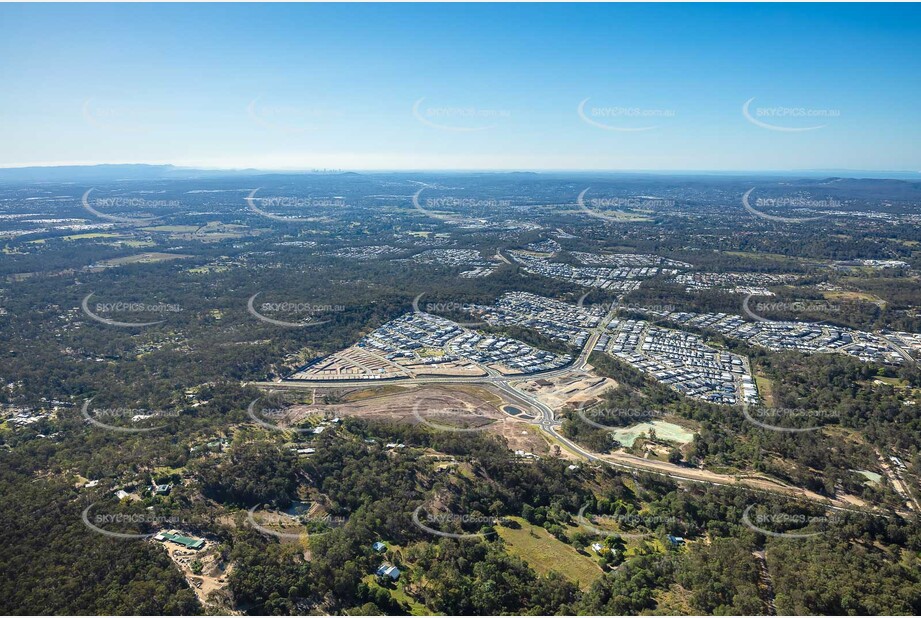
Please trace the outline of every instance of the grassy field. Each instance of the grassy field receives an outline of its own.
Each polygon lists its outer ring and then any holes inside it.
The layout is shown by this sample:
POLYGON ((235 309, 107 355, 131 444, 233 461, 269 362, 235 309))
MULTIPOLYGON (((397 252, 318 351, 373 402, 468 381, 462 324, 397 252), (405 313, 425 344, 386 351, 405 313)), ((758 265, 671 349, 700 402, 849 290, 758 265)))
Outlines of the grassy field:
MULTIPOLYGON (((627 535, 623 537, 626 547, 625 556, 630 557, 646 551, 651 548, 660 553, 666 553, 666 548, 662 541, 653 534, 634 529, 625 529, 616 523, 608 520, 592 518, 590 514, 586 517, 590 520, 592 526, 611 535, 627 535)), ((571 537, 574 532, 585 529, 580 526, 575 526, 567 530, 567 536, 571 537)), ((594 554, 589 547, 584 548, 594 557, 594 554)), ((593 541, 601 541, 601 538, 594 538, 593 541)))
POLYGON ((749 258, 759 260, 773 260, 787 262, 805 262, 809 261, 814 262, 830 262, 830 260, 808 260, 805 258, 801 258, 774 253, 762 252, 734 251, 725 251, 725 255, 749 258))
POLYGON ((386 385, 378 387, 367 388, 349 392, 342 397, 342 402, 347 403, 359 402, 365 400, 377 398, 405 392, 406 388, 402 386, 392 385, 386 385))
POLYGON ((509 553, 522 557, 537 573, 546 574, 553 570, 579 584, 580 588, 587 589, 593 581, 602 575, 601 569, 591 557, 578 553, 575 548, 558 540, 542 528, 535 526, 520 518, 512 518, 522 526, 519 530, 500 526, 496 528, 499 534, 508 546, 509 553))
POLYGON ((873 379, 877 382, 889 385, 895 388, 908 388, 910 385, 908 381, 901 378, 889 377, 877 377, 873 379))
POLYGON ((152 263, 178 259, 183 259, 193 257, 190 255, 165 253, 157 252, 149 252, 140 254, 107 260, 99 262, 98 266, 117 266, 135 263, 152 263))
MULTIPOLYGON (((74 234, 60 237, 61 240, 70 241, 90 239, 121 238, 121 235, 112 233, 82 233, 80 234, 74 234)), ((27 242, 31 244, 45 244, 48 239, 35 239, 27 242)))
POLYGON ((158 232, 183 233, 192 233, 199 229, 199 225, 162 225, 160 226, 155 226, 143 228, 143 231, 158 232))
MULTIPOLYGON (((401 603, 407 604, 410 609, 410 615, 419 616, 430 615, 431 613, 423 604, 419 603, 406 594, 404 590, 402 581, 399 581, 394 588, 385 588, 390 594, 392 598, 401 603)), ((376 588, 382 588, 377 582, 375 575, 368 575, 363 580, 369 587, 376 588)))
POLYGON ((440 357, 445 355, 445 351, 441 349, 429 348, 425 347, 417 351, 419 355, 423 358, 440 357))
POLYGON ((755 374, 755 380, 759 394, 762 398, 767 406, 772 407, 774 406, 773 388, 773 382, 768 378, 758 374, 755 374))
POLYGON ((885 304, 885 301, 871 293, 856 291, 824 291, 823 295, 826 300, 851 301, 863 301, 876 304, 885 304))
POLYGON ((460 391, 477 397, 487 403, 496 407, 503 405, 506 401, 500 396, 491 390, 478 385, 466 384, 452 384, 451 389, 460 391))
POLYGON ((217 273, 229 271, 229 267, 221 265, 217 265, 211 266, 204 266, 192 268, 187 271, 192 274, 205 274, 213 272, 217 273))
POLYGON ((107 233, 83 233, 81 234, 77 234, 61 237, 65 240, 79 240, 86 239, 109 238, 117 238, 121 236, 119 234, 107 233))
POLYGON ((141 228, 145 232, 155 232, 171 234, 173 238, 189 238, 193 236, 203 241, 209 241, 233 238, 241 238, 249 232, 249 228, 243 225, 233 224, 224 224, 218 221, 212 221, 202 226, 194 225, 160 225, 141 228))
POLYGON ((866 470, 853 470, 862 476, 866 479, 868 484, 878 485, 882 482, 882 475, 866 470))
POLYGON ((694 434, 683 427, 667 422, 657 420, 655 421, 639 423, 630 427, 615 430, 612 434, 615 439, 626 447, 632 447, 637 438, 647 433, 651 430, 655 430, 657 439, 685 444, 690 443, 693 439, 694 434))
POLYGON ((657 591, 655 595, 657 606, 655 612, 658 615, 692 615, 695 613, 690 606, 690 592, 677 584, 672 584, 668 590, 657 591))

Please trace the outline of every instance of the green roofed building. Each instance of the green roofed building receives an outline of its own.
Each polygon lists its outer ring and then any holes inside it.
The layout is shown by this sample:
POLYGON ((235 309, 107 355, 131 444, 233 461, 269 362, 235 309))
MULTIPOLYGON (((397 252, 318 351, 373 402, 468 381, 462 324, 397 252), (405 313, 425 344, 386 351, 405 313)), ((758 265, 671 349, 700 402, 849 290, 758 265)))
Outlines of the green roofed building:
POLYGON ((158 533, 154 538, 157 540, 162 542, 169 541, 190 549, 196 550, 200 549, 205 545, 205 541, 202 539, 197 539, 167 532, 158 533))

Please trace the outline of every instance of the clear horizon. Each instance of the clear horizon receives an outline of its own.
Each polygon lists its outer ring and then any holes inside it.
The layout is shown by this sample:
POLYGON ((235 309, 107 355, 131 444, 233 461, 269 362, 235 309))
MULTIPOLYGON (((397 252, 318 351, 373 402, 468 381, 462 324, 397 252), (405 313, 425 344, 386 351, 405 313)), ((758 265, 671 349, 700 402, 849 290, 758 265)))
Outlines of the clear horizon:
POLYGON ((745 169, 664 169, 659 170, 641 169, 599 169, 576 168, 571 169, 535 168, 416 168, 399 169, 395 168, 366 169, 356 168, 274 168, 185 166, 168 163, 124 162, 72 163, 59 163, 0 166, 0 170, 21 170, 41 168, 55 169, 70 168, 86 168, 116 166, 132 166, 173 167, 179 170, 210 172, 253 172, 278 173, 429 173, 488 173, 581 174, 636 174, 669 175, 695 174, 706 175, 756 175, 821 174, 835 173, 848 174, 875 174, 885 179, 887 174, 910 175, 921 175, 921 171, 911 170, 817 169, 765 169, 761 170, 745 169))
POLYGON ((7 35, 0 43, 0 78, 6 86, 0 100, 0 167, 118 164, 164 164, 203 169, 397 171, 782 172, 839 171, 917 173, 921 168, 921 131, 914 102, 921 98, 921 9, 916 5, 286 5, 131 5, 0 5, 7 35))

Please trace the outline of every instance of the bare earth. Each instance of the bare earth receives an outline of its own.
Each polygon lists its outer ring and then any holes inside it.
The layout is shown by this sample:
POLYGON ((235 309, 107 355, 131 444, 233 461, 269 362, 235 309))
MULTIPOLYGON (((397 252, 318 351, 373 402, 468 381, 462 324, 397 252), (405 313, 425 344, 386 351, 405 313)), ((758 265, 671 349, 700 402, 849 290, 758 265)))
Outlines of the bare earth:
MULTIPOLYGON (((449 430, 483 430, 505 437, 511 450, 523 450, 539 456, 550 452, 547 440, 543 438, 538 430, 525 419, 517 419, 499 409, 506 404, 522 409, 522 404, 507 399, 497 390, 487 385, 428 385, 415 387, 390 387, 377 394, 374 389, 352 391, 348 393, 349 402, 337 404, 295 405, 289 411, 284 424, 295 424, 317 414, 329 417, 358 417, 381 421, 403 422, 412 424, 425 423, 436 429, 449 430)), ((536 414, 531 410, 523 410, 527 414, 536 414)))
POLYGON ((185 548, 170 542, 162 543, 157 541, 153 542, 164 547, 172 560, 178 567, 204 607, 220 607, 222 613, 240 613, 230 612, 228 604, 212 602, 221 597, 221 593, 227 585, 227 579, 232 569, 232 565, 225 565, 220 561, 215 542, 209 540, 204 548, 197 551, 185 548), (200 561, 203 566, 201 575, 192 574, 191 563, 196 560, 200 561), (219 592, 209 602, 209 595, 215 591, 219 592))
POLYGON ((562 409, 568 405, 575 406, 600 398, 606 390, 617 387, 617 382, 612 379, 598 376, 590 365, 586 365, 585 371, 574 374, 569 374, 547 379, 540 379, 518 382, 514 383, 516 387, 556 410, 562 409))

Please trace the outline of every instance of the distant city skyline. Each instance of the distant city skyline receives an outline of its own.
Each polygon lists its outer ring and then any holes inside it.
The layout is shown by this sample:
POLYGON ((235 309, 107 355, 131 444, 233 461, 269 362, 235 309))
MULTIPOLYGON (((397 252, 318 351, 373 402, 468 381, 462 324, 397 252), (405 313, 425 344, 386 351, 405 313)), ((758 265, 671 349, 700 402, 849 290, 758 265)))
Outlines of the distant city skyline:
POLYGON ((0 5, 4 36, 0 41, 0 167, 141 163, 212 169, 499 170, 684 172, 921 171, 921 127, 916 103, 921 97, 921 9, 916 5, 557 5, 352 5, 4 5, 0 5))

